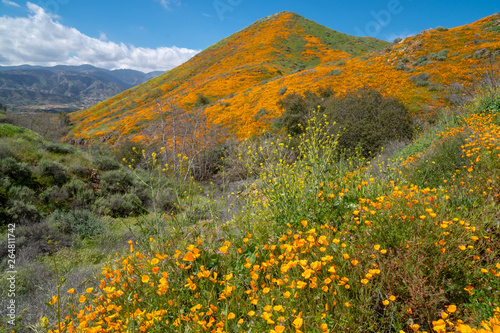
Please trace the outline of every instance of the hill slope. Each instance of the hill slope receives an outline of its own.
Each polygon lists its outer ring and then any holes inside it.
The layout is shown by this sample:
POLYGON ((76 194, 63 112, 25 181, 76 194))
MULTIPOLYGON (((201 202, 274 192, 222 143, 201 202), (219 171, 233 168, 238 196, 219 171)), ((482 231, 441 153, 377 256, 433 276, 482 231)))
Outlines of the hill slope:
POLYGON ((388 45, 386 41, 351 36, 337 32, 322 26, 293 13, 283 12, 263 19, 206 49, 186 63, 148 82, 116 96, 91 108, 75 114, 73 120, 77 124, 71 138, 89 138, 114 133, 114 137, 123 140, 129 137, 137 141, 147 138, 140 130, 157 117, 154 96, 160 94, 163 101, 172 103, 186 109, 192 109, 202 95, 205 102, 222 101, 230 98, 235 94, 243 94, 254 87, 262 85, 274 79, 322 64, 324 65, 382 48, 388 45))

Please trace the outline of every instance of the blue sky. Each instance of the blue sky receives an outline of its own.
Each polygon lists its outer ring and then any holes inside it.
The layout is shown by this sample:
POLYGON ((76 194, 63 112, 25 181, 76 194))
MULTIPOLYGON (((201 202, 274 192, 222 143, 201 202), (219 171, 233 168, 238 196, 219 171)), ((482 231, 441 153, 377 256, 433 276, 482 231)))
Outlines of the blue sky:
POLYGON ((17 65, 23 63, 52 65, 61 63, 74 64, 85 62, 108 68, 132 68, 145 71, 154 70, 167 70, 187 60, 197 52, 242 29, 263 17, 285 10, 292 11, 328 27, 349 34, 374 37, 391 41, 398 36, 404 37, 415 34, 422 30, 438 26, 453 27, 470 23, 489 15, 500 12, 500 0, 474 1, 385 0, 317 1, 209 0, 35 0, 31 2, 16 0, 0 0, 0 65, 17 65))

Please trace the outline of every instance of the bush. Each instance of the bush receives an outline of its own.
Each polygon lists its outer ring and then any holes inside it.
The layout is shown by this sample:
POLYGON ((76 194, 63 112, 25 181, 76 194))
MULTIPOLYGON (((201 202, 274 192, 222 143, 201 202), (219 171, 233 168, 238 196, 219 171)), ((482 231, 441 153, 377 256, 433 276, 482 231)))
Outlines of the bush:
POLYGON ((143 144, 136 142, 127 141, 120 145, 119 149, 116 151, 115 156, 118 161, 122 162, 127 165, 131 165, 134 167, 138 165, 143 161, 144 157, 141 152, 146 148, 143 144))
POLYGON ((328 74, 333 76, 337 76, 343 73, 342 72, 340 69, 336 68, 334 69, 328 74))
MULTIPOLYGON (((8 215, 12 218, 13 222, 16 222, 25 225, 30 225, 39 222, 41 218, 41 214, 38 209, 34 204, 20 200, 9 200, 9 207, 6 211, 8 215)), ((5 223, 8 221, 4 221, 4 225, 5 223)))
POLYGON ((114 170, 105 172, 101 175, 101 190, 102 194, 115 194, 119 193, 122 194, 126 193, 133 184, 132 176, 127 172, 125 172, 114 170))
POLYGON ((286 128, 287 132, 293 136, 303 133, 304 127, 313 111, 319 107, 322 111, 325 104, 321 95, 315 94, 310 91, 306 91, 303 96, 295 93, 287 95, 286 97, 278 102, 278 105, 286 110, 281 117, 275 122, 275 126, 279 129, 286 128))
POLYGON ((438 52, 438 59, 439 61, 439 57, 444 57, 445 59, 450 51, 449 49, 444 49, 438 52))
POLYGON ((439 26, 434 30, 442 32, 443 31, 448 31, 448 28, 440 26, 439 26))
POLYGON ((70 196, 66 188, 62 188, 58 186, 51 186, 44 191, 40 195, 40 199, 51 208, 62 208, 68 205, 70 196))
POLYGON ((48 143, 44 143, 43 148, 44 148, 49 152, 51 152, 57 154, 69 154, 74 153, 75 150, 73 146, 66 144, 58 143, 46 142, 48 143))
POLYGON ((81 180, 76 178, 72 178, 68 183, 64 184, 62 188, 66 190, 71 196, 75 196, 78 193, 88 188, 86 184, 81 180))
POLYGON ((71 207, 74 209, 79 209, 90 208, 95 200, 95 196, 93 190, 89 189, 83 189, 85 190, 78 191, 75 196, 72 203, 71 202, 71 207))
POLYGON ((199 93, 195 102, 195 107, 202 107, 210 104, 210 99, 206 96, 200 93, 199 93))
POLYGON ((10 200, 18 200, 26 202, 31 202, 36 196, 35 191, 27 187, 23 186, 14 186, 10 188, 8 192, 8 196, 10 200))
POLYGON ((407 68, 403 62, 398 62, 396 66, 396 69, 399 70, 406 70, 407 68))
POLYGON ((384 98, 378 91, 366 89, 361 89, 350 94, 332 105, 331 109, 327 110, 330 122, 337 122, 340 128, 346 129, 339 132, 339 148, 354 151, 355 148, 359 147, 361 152, 364 156, 371 156, 377 153, 384 143, 394 140, 411 140, 413 136, 413 126, 406 106, 394 98, 384 98))
POLYGON ((323 98, 319 95, 307 92, 304 97, 294 94, 289 95, 279 103, 285 110, 279 122, 293 138, 304 131, 311 111, 315 109, 321 114, 326 115, 330 124, 336 122, 336 126, 331 130, 333 135, 338 135, 338 148, 354 152, 358 147, 363 156, 371 156, 377 152, 385 142, 396 140, 410 140, 413 135, 413 126, 407 108, 394 98, 385 98, 377 91, 364 88, 353 92, 342 98, 336 98, 332 96, 328 98, 323 98))
POLYGON ((177 197, 173 190, 168 188, 163 188, 158 191, 156 201, 157 208, 165 212, 170 213, 174 212, 174 213, 178 211, 177 198, 177 197))
MULTIPOLYGON (((41 254, 47 254, 51 252, 50 246, 46 243, 50 240, 58 243, 60 247, 70 246, 71 244, 72 237, 64 233, 62 233, 58 230, 46 220, 38 222, 40 223, 26 225, 22 225, 16 228, 16 236, 17 242, 16 251, 25 249, 29 250, 29 257, 34 258, 41 254)), ((3 250, 8 248, 5 246, 0 248, 3 250)))
POLYGON ((84 209, 85 210, 76 210, 65 212, 58 210, 51 214, 48 219, 52 223, 56 224, 61 231, 67 233, 75 233, 83 238, 96 236, 103 231, 102 221, 89 211, 84 209))
POLYGON ((24 185, 33 186, 32 173, 31 169, 27 163, 21 162, 17 162, 13 157, 8 157, 1 160, 0 163, 0 172, 12 179, 13 183, 16 185, 24 185))
POLYGON ((201 153, 196 159, 195 164, 192 170, 192 174, 195 180, 204 180, 208 179, 218 173, 218 172, 223 166, 223 159, 227 154, 227 149, 224 144, 220 144, 201 153))
POLYGON ((118 161, 117 161, 113 158, 109 156, 103 155, 97 156, 94 162, 96 166, 99 170, 105 171, 109 171, 116 170, 120 169, 120 165, 118 161))
POLYGON ((416 83, 420 81, 428 81, 430 77, 430 74, 424 72, 417 75, 411 77, 410 80, 411 80, 416 83))
POLYGON ((95 201, 95 205, 99 214, 104 215, 109 215, 113 217, 125 217, 137 215, 144 211, 143 208, 142 203, 138 196, 133 193, 128 193, 124 195, 119 194, 115 194, 110 197, 102 197, 95 201))
POLYGON ((71 172, 76 176, 81 178, 88 179, 92 173, 92 170, 79 165, 72 167, 71 172))
POLYGON ((427 56, 423 55, 418 58, 417 59, 413 64, 413 66, 422 66, 426 64, 427 64, 428 59, 427 56))
POLYGON ((67 168, 63 165, 57 162, 49 160, 44 159, 39 162, 38 168, 38 173, 43 182, 47 185, 56 185, 60 186, 66 183, 69 179, 69 172, 67 168))

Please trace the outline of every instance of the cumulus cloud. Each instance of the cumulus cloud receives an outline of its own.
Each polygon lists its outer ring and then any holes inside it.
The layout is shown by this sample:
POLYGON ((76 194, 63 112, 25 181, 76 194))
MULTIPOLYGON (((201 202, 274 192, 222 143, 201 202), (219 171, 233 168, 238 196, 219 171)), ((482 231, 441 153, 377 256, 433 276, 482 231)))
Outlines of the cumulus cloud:
POLYGON ((164 71, 177 66, 188 60, 199 51, 184 48, 172 47, 160 47, 155 49, 138 47, 113 42, 106 40, 105 35, 101 34, 100 39, 90 37, 71 27, 64 26, 53 16, 47 13, 40 7, 28 1, 27 5, 29 12, 28 17, 15 18, 6 16, 0 17, 0 65, 8 66, 26 64, 47 66, 62 65, 74 65, 89 64, 99 67, 110 69, 125 68, 139 70, 144 72, 155 71, 164 71))
POLYGON ((15 2, 7 0, 2 0, 2 3, 7 5, 16 7, 20 7, 20 5, 15 2))

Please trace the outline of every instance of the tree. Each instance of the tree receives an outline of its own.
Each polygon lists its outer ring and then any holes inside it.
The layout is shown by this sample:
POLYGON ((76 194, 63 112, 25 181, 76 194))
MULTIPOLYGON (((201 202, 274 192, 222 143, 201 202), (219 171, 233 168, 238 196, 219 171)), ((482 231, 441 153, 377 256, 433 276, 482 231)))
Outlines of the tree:
POLYGON ((153 137, 157 137, 161 142, 163 163, 168 165, 176 177, 185 179, 192 174, 195 168, 201 168, 202 162, 200 158, 201 154, 211 148, 215 147, 221 140, 222 132, 219 127, 209 123, 208 119, 204 113, 204 109, 200 108, 189 111, 183 109, 171 102, 163 100, 161 95, 157 94, 154 99, 155 107, 155 112, 158 117, 158 121, 151 124, 149 131, 153 137))
POLYGON ((404 104, 391 97, 384 97, 379 91, 363 88, 352 92, 343 97, 335 97, 334 94, 314 93, 307 91, 303 96, 296 94, 287 95, 279 104, 285 110, 278 122, 293 138, 304 132, 313 109, 326 116, 330 124, 337 124, 331 128, 331 134, 338 135, 339 148, 351 151, 359 148, 364 156, 372 156, 387 142, 393 140, 404 140, 411 139, 413 135, 412 121, 404 104))

